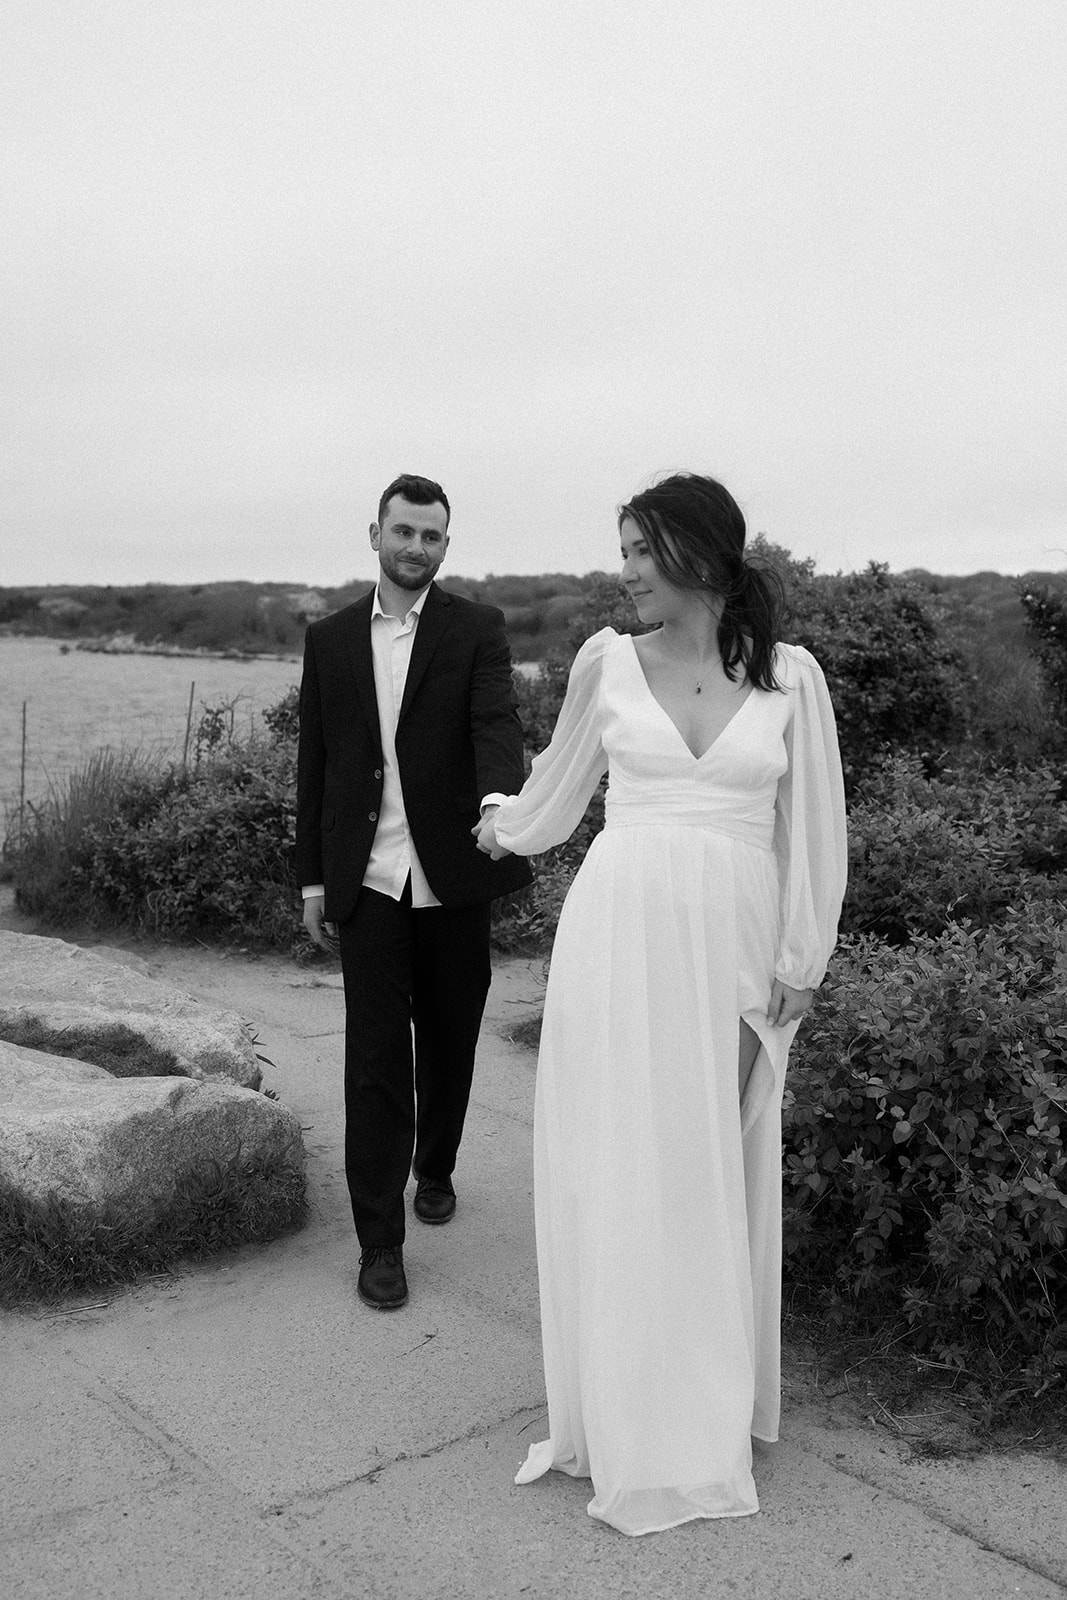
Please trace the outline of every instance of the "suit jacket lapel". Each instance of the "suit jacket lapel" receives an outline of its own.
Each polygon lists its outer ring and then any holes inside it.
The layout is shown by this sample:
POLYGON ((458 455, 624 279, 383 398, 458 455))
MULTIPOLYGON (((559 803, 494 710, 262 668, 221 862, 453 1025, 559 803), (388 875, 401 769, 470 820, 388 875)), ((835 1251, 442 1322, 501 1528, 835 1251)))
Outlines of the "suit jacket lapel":
POLYGON ((397 726, 405 716, 439 642, 448 625, 451 601, 446 591, 440 590, 434 582, 430 587, 415 633, 397 726))
POLYGON ((371 637, 371 618, 375 590, 367 594, 353 606, 353 626, 348 630, 347 639, 348 656, 360 702, 378 749, 381 750, 381 733, 375 685, 371 637))

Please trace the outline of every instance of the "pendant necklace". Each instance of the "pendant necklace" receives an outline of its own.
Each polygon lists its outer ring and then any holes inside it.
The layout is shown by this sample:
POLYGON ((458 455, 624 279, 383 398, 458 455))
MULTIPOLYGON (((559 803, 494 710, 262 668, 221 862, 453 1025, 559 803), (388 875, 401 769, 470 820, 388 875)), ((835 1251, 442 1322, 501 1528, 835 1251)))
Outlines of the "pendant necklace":
MULTIPOLYGON (((704 667, 704 668, 696 682, 695 687, 695 693, 699 696, 702 692, 703 681, 710 669, 710 663, 704 667)), ((676 655, 676 659, 684 666, 685 665, 684 658, 676 655)))

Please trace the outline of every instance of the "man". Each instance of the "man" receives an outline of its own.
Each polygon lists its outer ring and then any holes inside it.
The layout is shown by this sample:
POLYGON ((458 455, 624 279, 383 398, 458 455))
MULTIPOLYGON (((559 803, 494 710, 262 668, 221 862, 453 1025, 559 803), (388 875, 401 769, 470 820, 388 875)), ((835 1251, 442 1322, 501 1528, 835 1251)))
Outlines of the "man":
POLYGON ((414 1156, 416 1216, 432 1225, 449 1221, 457 1206, 452 1178, 470 1091, 477 1037, 490 979, 490 900, 530 882, 526 861, 510 856, 494 863, 478 851, 470 832, 483 813, 524 781, 522 743, 503 617, 498 610, 449 594, 432 582, 448 550, 449 502, 438 483, 404 474, 385 489, 369 536, 381 568, 375 592, 307 629, 300 701, 296 867, 304 898, 304 924, 323 948, 339 947, 346 1003, 346 1173, 361 1251, 358 1294, 372 1308, 393 1309, 406 1302, 404 1189, 414 1156))

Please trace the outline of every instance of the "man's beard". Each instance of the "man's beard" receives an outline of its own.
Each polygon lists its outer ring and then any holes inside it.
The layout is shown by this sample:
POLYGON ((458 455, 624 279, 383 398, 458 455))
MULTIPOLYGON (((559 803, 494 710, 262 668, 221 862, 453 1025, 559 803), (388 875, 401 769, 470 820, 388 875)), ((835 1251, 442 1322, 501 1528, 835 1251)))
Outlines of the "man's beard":
POLYGON ((432 579, 436 568, 427 563, 416 566, 393 559, 382 563, 383 569, 388 577, 396 586, 409 591, 418 591, 425 587, 432 579))

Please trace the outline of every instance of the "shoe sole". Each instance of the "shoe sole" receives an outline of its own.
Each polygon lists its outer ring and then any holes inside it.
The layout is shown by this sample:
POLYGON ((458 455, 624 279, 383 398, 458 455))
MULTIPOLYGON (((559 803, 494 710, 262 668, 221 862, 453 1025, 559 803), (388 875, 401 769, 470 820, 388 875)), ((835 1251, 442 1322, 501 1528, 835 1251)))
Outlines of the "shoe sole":
POLYGON ((427 1217, 422 1215, 415 1209, 414 1214, 419 1221, 426 1225, 443 1225, 453 1220, 455 1216, 455 1208, 446 1215, 439 1217, 427 1217))
POLYGON ((372 1309, 386 1311, 398 1309, 406 1304, 409 1297, 406 1293, 402 1298, 391 1301, 382 1301, 373 1299, 365 1295, 357 1286, 357 1294, 360 1301, 372 1309))

